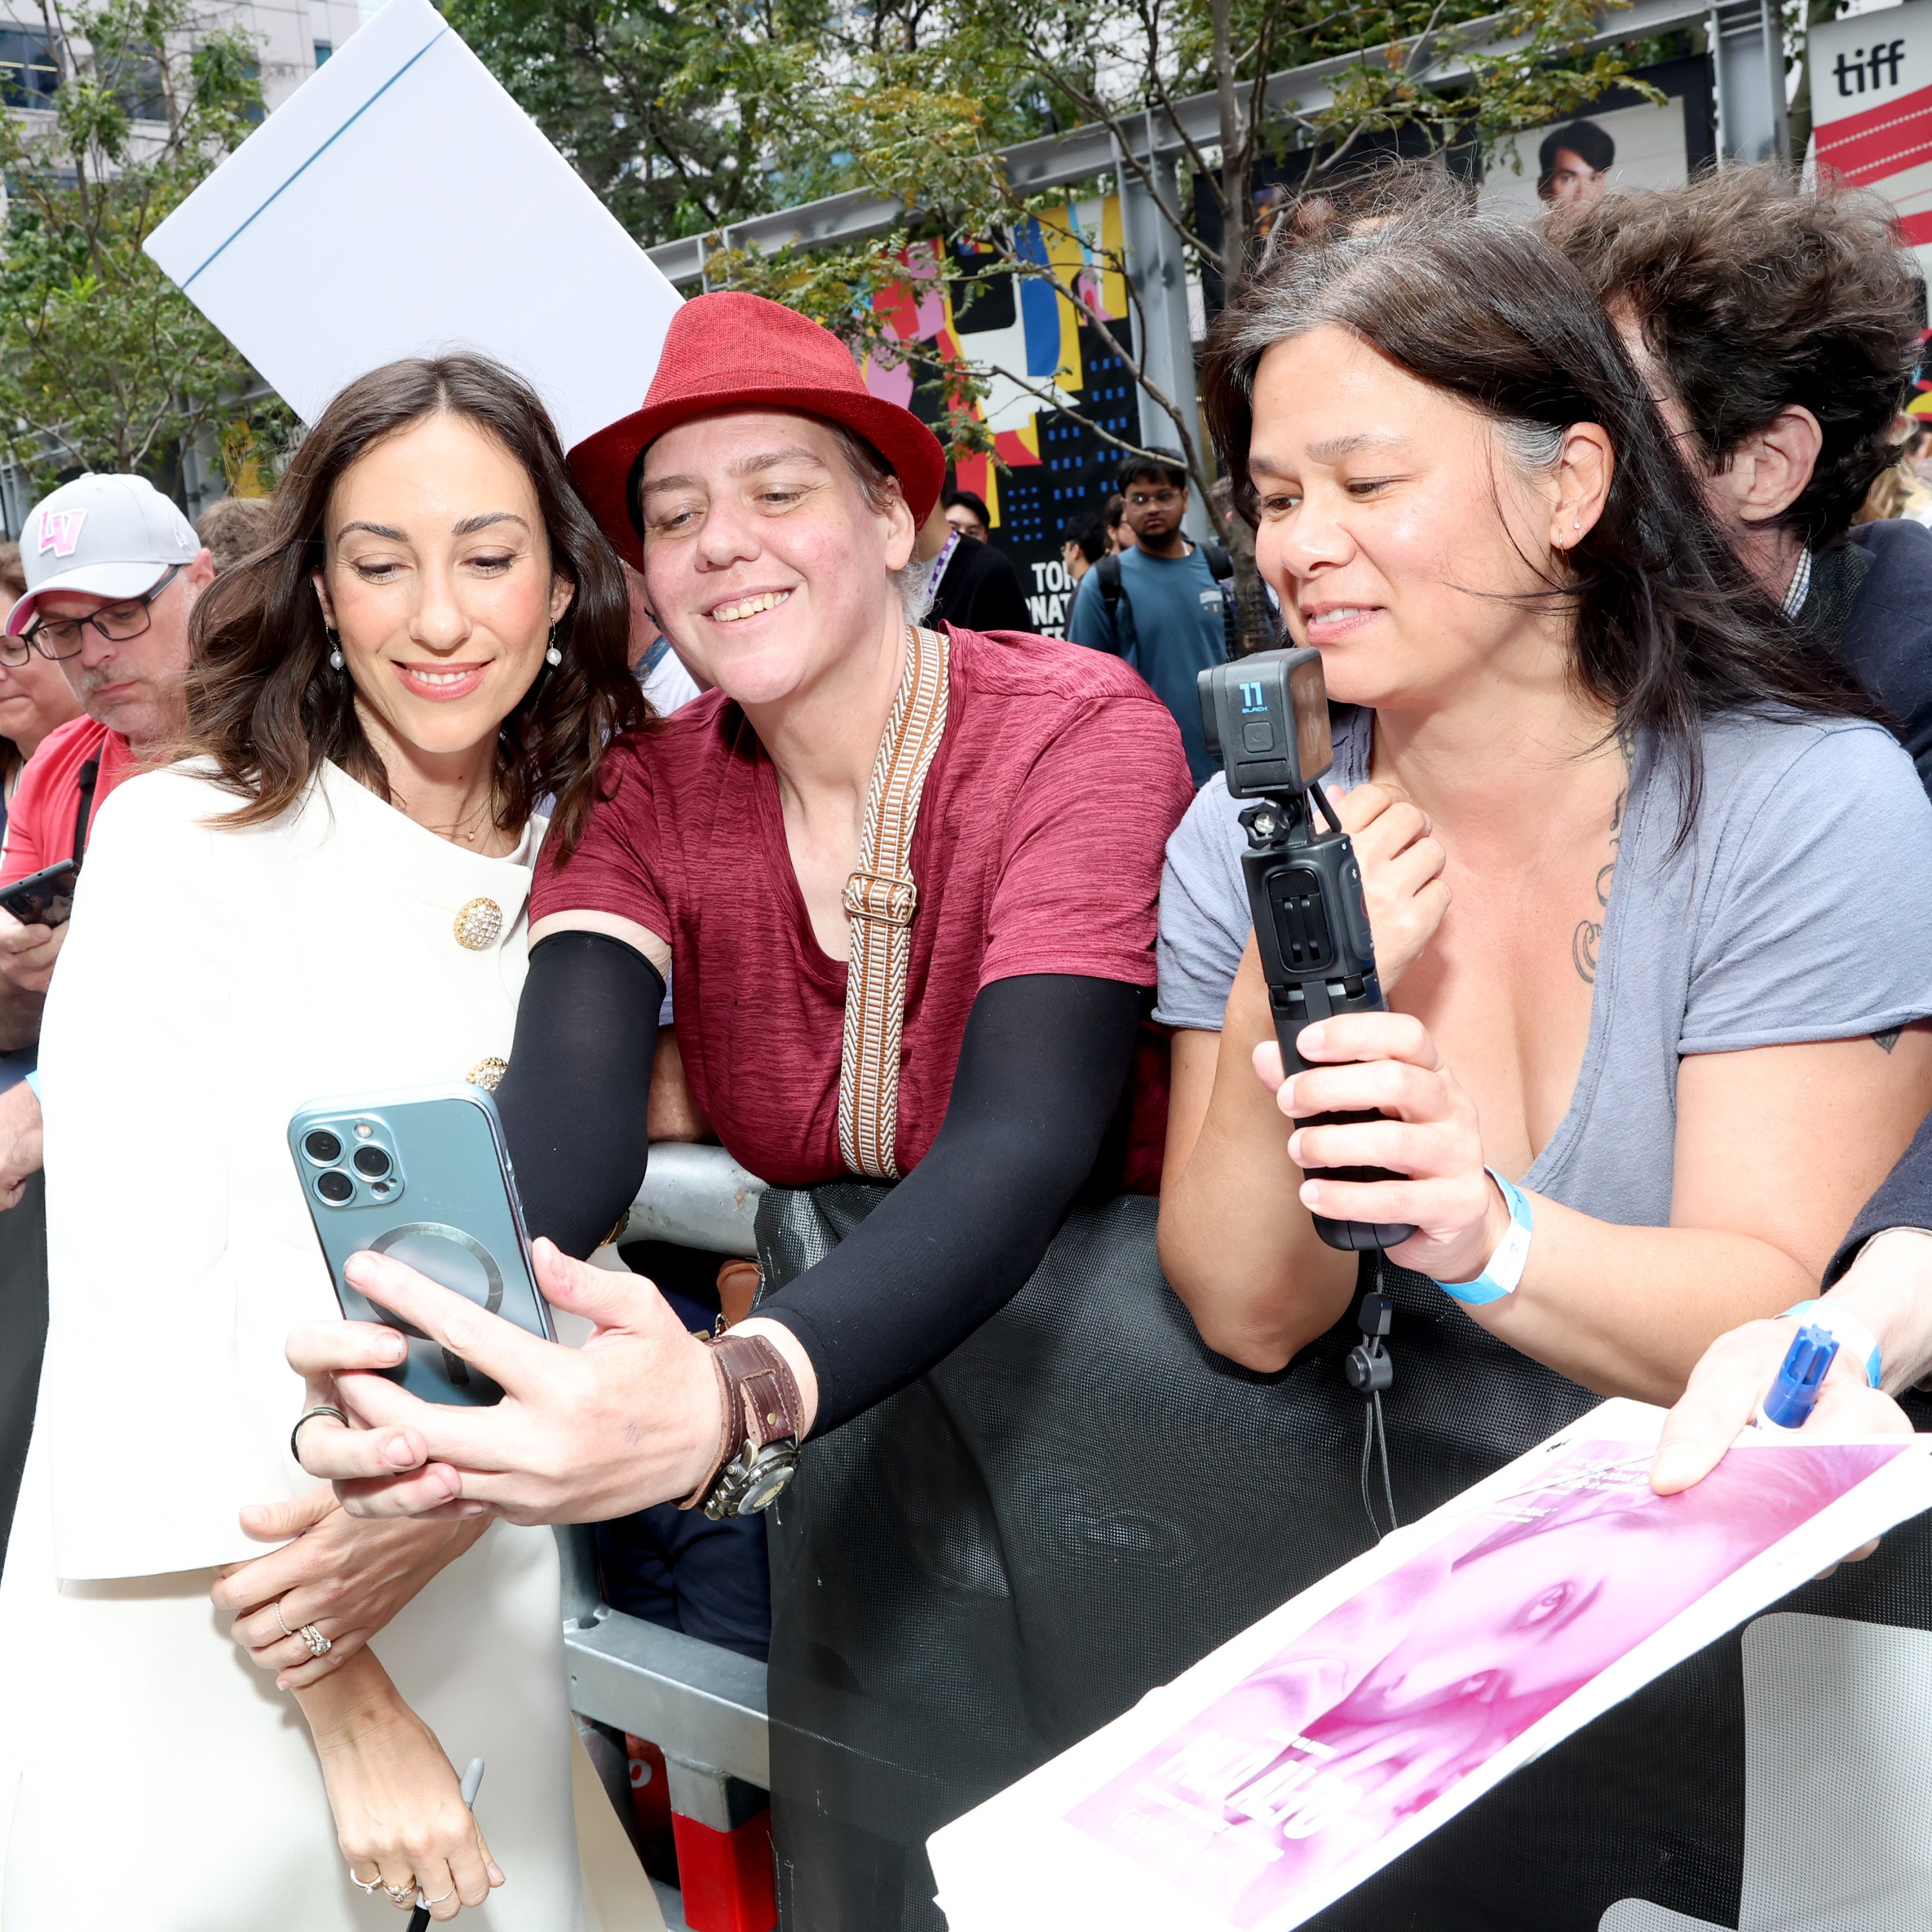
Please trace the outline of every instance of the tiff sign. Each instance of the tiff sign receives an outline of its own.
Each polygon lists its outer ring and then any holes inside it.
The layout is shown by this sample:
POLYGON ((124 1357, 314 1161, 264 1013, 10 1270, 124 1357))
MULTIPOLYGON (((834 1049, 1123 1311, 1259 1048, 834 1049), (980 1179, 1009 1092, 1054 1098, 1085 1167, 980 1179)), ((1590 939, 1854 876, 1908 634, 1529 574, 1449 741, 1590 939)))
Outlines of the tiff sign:
POLYGON ((1906 241, 1916 246, 1932 246, 1932 0, 1912 0, 1911 4, 1820 24, 1810 28, 1808 48, 1817 167, 1852 185, 1871 190, 1893 203, 1906 241))

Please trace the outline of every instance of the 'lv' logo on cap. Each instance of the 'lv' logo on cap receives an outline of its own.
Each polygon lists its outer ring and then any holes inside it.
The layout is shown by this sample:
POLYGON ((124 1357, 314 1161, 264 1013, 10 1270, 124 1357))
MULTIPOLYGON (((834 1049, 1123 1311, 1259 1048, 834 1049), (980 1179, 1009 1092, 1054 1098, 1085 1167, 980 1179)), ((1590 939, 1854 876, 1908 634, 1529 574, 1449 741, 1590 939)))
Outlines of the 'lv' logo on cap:
POLYGON ((42 510, 40 515, 38 554, 43 555, 51 550, 62 558, 71 555, 76 546, 87 511, 83 508, 59 511, 42 510))

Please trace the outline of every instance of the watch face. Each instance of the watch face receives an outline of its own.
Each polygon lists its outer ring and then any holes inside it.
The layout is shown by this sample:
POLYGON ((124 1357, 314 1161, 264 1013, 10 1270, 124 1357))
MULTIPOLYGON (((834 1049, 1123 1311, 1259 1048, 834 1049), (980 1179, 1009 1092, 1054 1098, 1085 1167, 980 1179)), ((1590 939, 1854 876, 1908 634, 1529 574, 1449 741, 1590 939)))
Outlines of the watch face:
POLYGON ((754 1472, 739 1505, 739 1514, 750 1515, 763 1511, 782 1492, 796 1472, 796 1462, 789 1456, 775 1460, 754 1472))

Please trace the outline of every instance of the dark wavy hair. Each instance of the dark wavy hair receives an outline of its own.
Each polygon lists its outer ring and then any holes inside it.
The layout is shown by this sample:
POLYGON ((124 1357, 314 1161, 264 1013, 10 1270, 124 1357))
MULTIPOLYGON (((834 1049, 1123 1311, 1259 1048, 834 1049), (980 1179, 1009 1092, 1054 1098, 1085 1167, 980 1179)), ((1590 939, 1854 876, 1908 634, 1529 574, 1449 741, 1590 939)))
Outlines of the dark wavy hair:
POLYGON ((1254 374, 1269 346, 1329 325, 1346 329, 1419 380, 1457 397, 1495 421, 1509 455, 1532 470, 1555 462, 1564 429, 1586 421, 1604 428, 1615 451, 1614 472, 1603 515, 1576 548, 1544 568, 1548 591, 1574 613, 1572 674, 1582 691, 1613 710, 1618 732, 1649 731, 1684 760, 1682 829, 1688 830, 1702 784, 1700 722, 1727 710, 1872 717, 1876 710, 1833 653, 1783 617, 1717 524, 1604 312, 1574 267, 1532 229, 1478 212, 1451 184, 1435 194, 1406 177, 1393 186, 1383 211, 1365 208, 1271 250, 1216 321, 1203 362, 1203 412, 1250 521, 1257 502, 1249 469, 1254 374))
POLYGON ((1803 493, 1775 520, 1815 548, 1843 538, 1874 481, 1895 459, 1894 420, 1908 399, 1926 316, 1925 286, 1912 256, 1900 245, 1894 211, 1876 196, 1838 184, 1808 190, 1790 169, 1772 165, 1724 170, 1669 190, 1609 194, 1552 228, 1552 236, 1604 303, 1627 305, 1693 425, 1708 466, 1727 466, 1739 445, 1795 404, 1816 416, 1823 436, 1816 464, 1803 493))
POLYGON ((399 360, 359 377, 334 398, 306 436, 278 485, 263 544, 217 578, 196 604, 183 754, 212 760, 221 785, 248 802, 220 824, 245 826, 271 821, 301 797, 325 760, 332 760, 386 801, 391 796, 383 766, 361 722, 350 679, 327 665, 329 646, 312 579, 325 564, 323 526, 329 496, 341 475, 379 442, 439 413, 459 416, 494 438, 526 471, 535 490, 554 570, 572 582, 575 592, 556 633, 562 662, 548 666, 500 728, 494 818, 500 830, 518 832, 545 798, 554 800, 551 836, 566 856, 581 834, 605 751, 618 732, 645 727, 651 715, 628 664, 629 604, 621 563, 572 488, 554 426, 534 391, 505 367, 476 354, 399 360))

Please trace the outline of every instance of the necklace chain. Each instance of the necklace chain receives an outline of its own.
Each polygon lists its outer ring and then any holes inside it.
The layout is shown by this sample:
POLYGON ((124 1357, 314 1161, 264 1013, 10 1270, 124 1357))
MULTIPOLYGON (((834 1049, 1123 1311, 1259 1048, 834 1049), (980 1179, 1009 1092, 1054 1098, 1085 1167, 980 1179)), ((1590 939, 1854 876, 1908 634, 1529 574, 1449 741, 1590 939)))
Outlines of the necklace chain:
POLYGON ((441 836, 453 842, 459 836, 466 842, 474 843, 480 835, 481 826, 466 832, 462 828, 466 822, 492 810, 495 802, 494 784, 490 793, 472 812, 458 820, 441 836))

